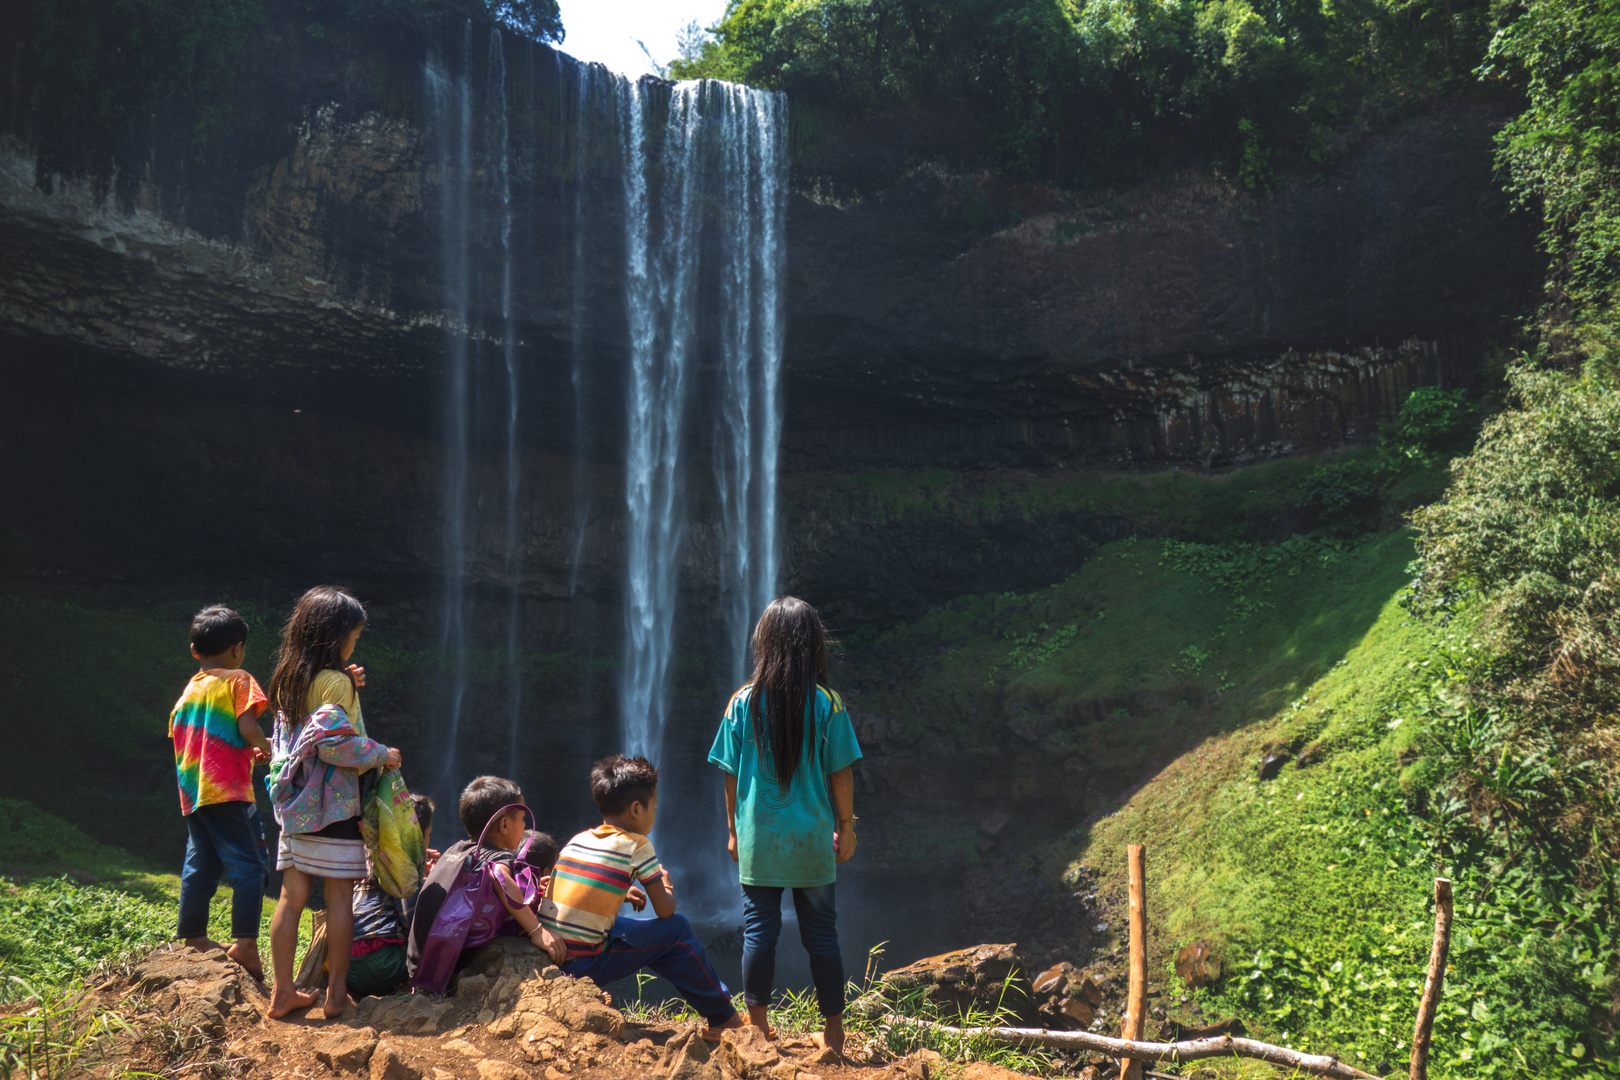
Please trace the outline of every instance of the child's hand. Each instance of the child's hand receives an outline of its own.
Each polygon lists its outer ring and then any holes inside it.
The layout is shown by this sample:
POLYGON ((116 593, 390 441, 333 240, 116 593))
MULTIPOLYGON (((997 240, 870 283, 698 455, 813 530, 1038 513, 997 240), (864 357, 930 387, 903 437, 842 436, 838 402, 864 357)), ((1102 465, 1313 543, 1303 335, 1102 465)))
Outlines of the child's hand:
POLYGON ((632 907, 634 911, 639 912, 643 911, 647 903, 646 893, 637 885, 631 885, 626 894, 626 900, 632 907))
POLYGON ((739 854, 738 839, 734 829, 728 834, 727 850, 734 863, 740 863, 739 854))
POLYGON ((848 861, 854 855, 858 842, 853 821, 841 825, 835 831, 833 841, 836 863, 842 863, 848 861))
POLYGON ((252 750, 252 761, 253 765, 267 764, 271 760, 272 756, 270 752, 255 746, 252 750))
POLYGON ((424 874, 432 871, 441 854, 440 850, 428 848, 426 854, 424 874))
POLYGON ((366 686, 365 669, 362 665, 352 664, 345 669, 352 677, 356 687, 362 687, 366 686))
POLYGON ((396 748, 389 748, 387 757, 384 764, 384 768, 395 769, 401 767, 401 756, 400 751, 396 748))
POLYGON ((566 944, 545 927, 537 927, 540 939, 539 945, 547 952, 554 964, 561 965, 568 959, 568 952, 566 944))

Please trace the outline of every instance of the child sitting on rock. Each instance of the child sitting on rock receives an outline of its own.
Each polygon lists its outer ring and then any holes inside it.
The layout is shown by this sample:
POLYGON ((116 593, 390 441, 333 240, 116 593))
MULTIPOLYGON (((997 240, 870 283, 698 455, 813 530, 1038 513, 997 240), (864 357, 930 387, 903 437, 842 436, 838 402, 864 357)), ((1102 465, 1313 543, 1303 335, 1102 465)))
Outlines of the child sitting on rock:
MULTIPOLYGON (((416 896, 405 899, 392 896, 383 888, 373 873, 363 882, 356 885, 353 900, 353 941, 347 979, 350 993, 355 997, 389 995, 400 987, 408 977, 405 946, 416 896)), ((411 794, 415 815, 422 832, 424 846, 430 844, 435 804, 431 797, 424 794, 411 794)))
MULTIPOLYGON (((525 904, 523 890, 518 883, 514 863, 527 835, 521 791, 511 780, 487 775, 475 778, 462 792, 459 805, 460 817, 469 837, 444 850, 425 880, 411 918, 406 951, 407 968, 414 985, 442 994, 442 986, 423 987, 420 976, 435 922, 465 863, 473 857, 488 865, 502 893, 502 902, 529 940, 559 963, 566 959, 566 947, 540 924, 535 911, 525 904), (484 848, 479 848, 479 836, 484 838, 484 848)), ((470 958, 471 949, 466 949, 455 964, 459 970, 470 958)), ((543 842, 537 857, 543 858, 543 842)))
POLYGON ((673 887, 647 836, 656 819, 658 770, 646 758, 617 755, 598 761, 591 773, 592 797, 602 815, 602 825, 575 835, 562 849, 541 907, 540 922, 566 945, 567 956, 561 966, 567 975, 589 978, 601 986, 629 976, 645 968, 668 980, 710 1025, 703 1037, 716 1042, 722 1029, 744 1026, 731 998, 687 919, 677 913, 673 887), (618 911, 638 882, 659 918, 646 920, 620 918, 618 911))

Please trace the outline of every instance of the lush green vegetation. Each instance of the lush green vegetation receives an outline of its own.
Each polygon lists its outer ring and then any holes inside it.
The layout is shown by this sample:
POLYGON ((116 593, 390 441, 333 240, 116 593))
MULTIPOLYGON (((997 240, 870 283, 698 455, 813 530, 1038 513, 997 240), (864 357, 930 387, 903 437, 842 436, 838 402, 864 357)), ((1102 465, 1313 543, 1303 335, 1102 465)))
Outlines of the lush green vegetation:
POLYGON ((1023 176, 1067 183, 1110 182, 1135 178, 1147 167, 1213 159, 1251 190, 1266 190, 1281 160, 1326 162, 1346 137, 1400 114, 1421 100, 1469 85, 1499 15, 1485 2, 1355 0, 1329 5, 1239 0, 734 0, 709 36, 690 36, 671 72, 682 77, 712 75, 785 89, 793 96, 796 114, 866 115, 900 108, 962 109, 977 123, 985 149, 982 162, 1023 176))

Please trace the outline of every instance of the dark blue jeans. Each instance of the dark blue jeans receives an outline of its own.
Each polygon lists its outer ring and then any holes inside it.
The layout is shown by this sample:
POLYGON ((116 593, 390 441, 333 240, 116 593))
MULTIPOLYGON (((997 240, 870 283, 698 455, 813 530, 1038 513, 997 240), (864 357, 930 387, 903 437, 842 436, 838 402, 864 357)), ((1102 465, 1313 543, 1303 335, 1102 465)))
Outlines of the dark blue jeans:
POLYGON ((726 989, 686 917, 678 912, 669 917, 644 920, 617 918, 602 953, 571 959, 561 969, 570 976, 588 978, 602 986, 647 968, 670 982, 695 1011, 713 1025, 722 1024, 737 1014, 726 989))
POLYGON ((269 878, 267 849, 256 804, 249 802, 227 802, 201 806, 185 817, 188 833, 188 842, 181 876, 179 906, 178 935, 181 939, 206 936, 210 903, 222 879, 233 887, 231 926, 232 938, 258 938, 264 896, 269 878))
MULTIPOLYGON (((824 1017, 839 1016, 844 1011, 845 977, 836 929, 835 884, 817 887, 793 889, 793 901, 798 917, 801 941, 808 955, 819 1007, 824 1017)), ((775 951, 782 925, 781 902, 783 887, 744 885, 744 934, 742 968, 746 1004, 753 1007, 768 1007, 772 996, 775 964, 775 951)))

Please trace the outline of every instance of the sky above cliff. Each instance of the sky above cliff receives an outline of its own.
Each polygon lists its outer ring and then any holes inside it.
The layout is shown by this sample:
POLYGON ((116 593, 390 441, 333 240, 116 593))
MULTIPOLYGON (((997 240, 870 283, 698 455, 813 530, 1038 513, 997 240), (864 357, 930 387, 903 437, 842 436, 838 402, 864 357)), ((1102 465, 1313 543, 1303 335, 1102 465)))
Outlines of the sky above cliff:
POLYGON ((725 12, 726 0, 559 0, 566 36, 561 49, 581 60, 601 62, 611 70, 632 76, 653 72, 653 65, 637 41, 642 42, 659 64, 666 64, 677 55, 677 34, 694 18, 704 27, 712 26, 725 12))

